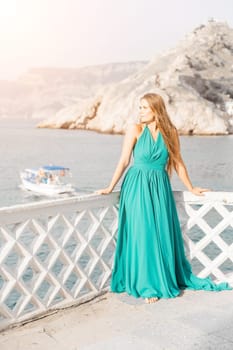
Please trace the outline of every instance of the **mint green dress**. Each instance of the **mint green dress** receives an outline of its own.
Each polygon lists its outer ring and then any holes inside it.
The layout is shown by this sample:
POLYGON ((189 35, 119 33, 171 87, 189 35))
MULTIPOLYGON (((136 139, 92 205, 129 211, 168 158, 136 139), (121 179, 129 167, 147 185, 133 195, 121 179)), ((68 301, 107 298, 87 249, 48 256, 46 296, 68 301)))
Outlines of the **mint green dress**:
POLYGON ((136 297, 149 298, 147 297, 169 298, 176 297, 184 289, 219 291, 225 289, 231 289, 227 283, 215 284, 208 278, 203 279, 199 278, 192 273, 191 267, 185 255, 183 240, 172 190, 166 168, 168 157, 168 151, 161 133, 156 134, 158 139, 154 140, 148 127, 146 126, 134 147, 133 153, 134 157, 134 163, 128 170, 122 183, 119 207, 119 217, 117 243, 111 281, 111 290, 118 293, 125 292, 136 297))

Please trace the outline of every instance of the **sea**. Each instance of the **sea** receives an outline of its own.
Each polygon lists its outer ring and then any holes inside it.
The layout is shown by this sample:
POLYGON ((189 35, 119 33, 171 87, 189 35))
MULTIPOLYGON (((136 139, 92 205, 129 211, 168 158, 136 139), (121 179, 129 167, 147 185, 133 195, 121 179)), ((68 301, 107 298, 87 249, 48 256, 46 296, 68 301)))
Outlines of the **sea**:
MULTIPOLYGON (((80 130, 46 129, 36 128, 36 120, 11 120, 1 119, 0 124, 0 150, 1 154, 0 169, 0 207, 4 207, 19 204, 44 200, 44 196, 35 195, 21 188, 20 171, 26 168, 37 168, 43 165, 62 165, 70 168, 72 175, 70 181, 76 189, 75 195, 89 193, 108 185, 120 156, 123 140, 123 135, 110 135, 80 130)), ((180 136, 181 152, 193 185, 197 186, 206 187, 214 191, 233 191, 233 134, 224 136, 180 136)), ((175 173, 171 179, 173 190, 184 190, 185 188, 175 173)), ((116 188, 120 188, 121 180, 116 188)))

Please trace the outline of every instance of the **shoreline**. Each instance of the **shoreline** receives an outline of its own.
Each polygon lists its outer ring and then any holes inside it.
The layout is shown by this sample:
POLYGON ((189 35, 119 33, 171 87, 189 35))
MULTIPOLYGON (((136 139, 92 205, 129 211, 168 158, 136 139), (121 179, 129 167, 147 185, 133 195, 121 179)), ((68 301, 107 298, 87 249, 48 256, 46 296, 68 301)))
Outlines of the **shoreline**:
MULTIPOLYGON (((57 130, 78 131, 83 131, 92 132, 103 135, 120 135, 120 136, 124 135, 124 131, 119 131, 111 130, 103 131, 97 128, 87 128, 83 126, 72 128, 65 126, 58 126, 50 125, 52 126, 47 125, 43 126, 43 125, 38 126, 41 122, 36 121, 35 119, 25 118, 15 118, 11 117, 9 118, 0 118, 0 122, 1 122, 5 123, 1 126, 4 127, 4 124, 8 126, 17 124, 18 125, 22 123, 25 123, 25 125, 29 125, 33 127, 33 129, 38 129, 57 130)), ((179 135, 182 136, 229 136, 233 135, 233 132, 224 132, 209 133, 203 132, 197 133, 193 132, 193 130, 188 131, 178 130, 179 135)), ((71 122, 70 125, 72 124, 71 122)))
MULTIPOLYGON (((49 129, 60 130, 58 129, 71 131, 75 130, 88 131, 94 132, 99 134, 108 135, 123 135, 125 134, 124 131, 116 131, 112 130, 108 131, 101 131, 100 129, 94 128, 76 127, 77 128, 72 127, 72 128, 62 126, 58 127, 54 126, 36 126, 36 128, 41 129, 49 129)), ((233 135, 233 133, 228 132, 222 133, 223 132, 212 133, 208 133, 204 132, 200 133, 195 133, 191 130, 187 132, 178 130, 179 135, 182 136, 226 136, 233 135)))

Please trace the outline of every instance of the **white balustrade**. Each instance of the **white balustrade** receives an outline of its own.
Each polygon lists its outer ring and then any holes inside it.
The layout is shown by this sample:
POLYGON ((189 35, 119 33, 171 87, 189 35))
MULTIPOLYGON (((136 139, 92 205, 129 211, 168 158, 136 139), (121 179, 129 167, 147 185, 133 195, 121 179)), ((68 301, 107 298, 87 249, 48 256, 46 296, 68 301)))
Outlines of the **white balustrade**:
POLYGON ((175 192, 176 201, 180 216, 183 236, 184 237, 187 255, 192 264, 194 272, 200 277, 205 277, 210 276, 217 282, 221 282, 226 281, 233 286, 233 192, 208 192, 202 197, 193 195, 189 192, 175 192))
MULTIPOLYGON (((64 199, 46 201, 14 206, 0 209, 0 328, 40 316, 51 311, 86 301, 109 289, 109 283, 111 272, 116 240, 119 191, 106 196, 89 195, 64 199)), ((219 192, 209 192, 204 197, 195 196, 187 192, 174 192, 180 217, 187 253, 193 265, 194 272, 203 277, 210 276, 219 281, 227 281, 233 285, 233 193, 219 192)))

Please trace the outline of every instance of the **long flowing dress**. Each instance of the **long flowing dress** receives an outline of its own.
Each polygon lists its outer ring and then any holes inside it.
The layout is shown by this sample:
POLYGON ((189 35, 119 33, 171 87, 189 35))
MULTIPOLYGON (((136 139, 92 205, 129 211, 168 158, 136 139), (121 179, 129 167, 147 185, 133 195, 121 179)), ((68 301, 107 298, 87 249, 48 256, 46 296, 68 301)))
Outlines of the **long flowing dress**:
POLYGON ((155 141, 149 129, 146 125, 133 149, 134 163, 127 171, 122 184, 119 207, 119 218, 117 242, 111 281, 111 290, 118 293, 125 292, 136 297, 148 298, 152 297, 165 298, 177 297, 182 289, 207 290, 213 290, 218 291, 232 288, 226 283, 221 283, 217 285, 208 278, 199 278, 192 273, 191 267, 185 255, 184 244, 174 198, 166 168, 168 157, 168 151, 160 131, 155 141))

